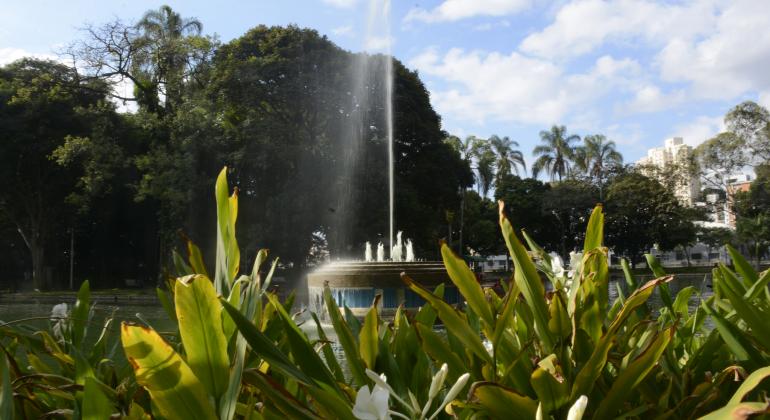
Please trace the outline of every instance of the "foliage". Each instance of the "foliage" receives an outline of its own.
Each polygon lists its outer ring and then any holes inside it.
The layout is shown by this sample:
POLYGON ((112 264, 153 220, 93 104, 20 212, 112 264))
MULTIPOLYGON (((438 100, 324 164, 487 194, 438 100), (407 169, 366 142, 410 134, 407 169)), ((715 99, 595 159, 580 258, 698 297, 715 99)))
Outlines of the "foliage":
POLYGON ((500 205, 500 226, 515 267, 513 278, 503 283, 504 295, 482 288, 464 261, 443 243, 440 251, 449 277, 467 302, 461 309, 443 302, 443 284, 431 292, 404 275, 405 284, 428 302, 414 314, 400 307, 391 322, 378 316, 378 297, 363 320, 348 316, 349 309, 338 307, 328 287, 324 299, 338 348, 344 353, 348 372, 342 369, 317 314, 290 314, 293 298, 282 303, 269 289, 275 262, 265 276, 259 270, 268 253, 259 251, 251 274, 239 274, 240 258, 235 233, 238 210, 238 192, 230 194, 224 169, 216 181, 218 249, 213 281, 196 245, 188 242, 188 259, 175 258, 179 277, 169 280, 169 290, 158 289, 159 299, 179 328, 165 337, 150 327, 124 322, 120 329, 128 371, 118 365, 108 347, 112 319, 108 319, 94 345, 89 344, 90 291, 84 282, 72 312, 62 304, 54 308, 49 331, 35 331, 22 324, 1 324, 0 410, 5 416, 99 418, 115 415, 128 419, 161 418, 392 418, 501 418, 513 412, 527 418, 601 418, 654 416, 676 418, 716 416, 742 408, 764 413, 767 404, 741 402, 761 395, 770 355, 770 333, 764 319, 768 310, 770 271, 758 273, 731 247, 735 271, 723 265, 713 271, 715 294, 691 309, 688 302, 696 290, 690 287, 671 297, 668 285, 672 278, 649 256, 656 278, 643 285, 628 275, 625 289, 618 288, 616 300, 611 301, 602 207, 595 207, 587 224, 583 250, 566 273, 557 257, 547 254, 524 232, 522 243, 500 205), (665 304, 656 313, 647 302, 657 288, 665 304), (748 370, 757 370, 738 386, 748 370), (444 331, 434 329, 440 318, 444 331), (709 317, 716 328, 705 326, 709 317))
POLYGON ((608 240, 615 253, 626 256, 634 263, 639 262, 643 253, 657 244, 662 250, 670 250, 679 245, 685 245, 695 239, 695 230, 689 210, 683 207, 669 190, 656 180, 647 177, 637 172, 632 172, 617 178, 608 188, 606 199, 608 214, 608 240))
POLYGON ((540 136, 542 144, 534 148, 533 154, 539 156, 532 167, 533 177, 536 178, 539 173, 544 171, 549 175, 552 180, 557 176, 560 182, 563 177, 570 175, 571 171, 572 161, 575 157, 575 151, 572 143, 579 141, 579 136, 575 135, 568 135, 565 126, 559 126, 553 125, 549 131, 544 130, 540 132, 540 136))

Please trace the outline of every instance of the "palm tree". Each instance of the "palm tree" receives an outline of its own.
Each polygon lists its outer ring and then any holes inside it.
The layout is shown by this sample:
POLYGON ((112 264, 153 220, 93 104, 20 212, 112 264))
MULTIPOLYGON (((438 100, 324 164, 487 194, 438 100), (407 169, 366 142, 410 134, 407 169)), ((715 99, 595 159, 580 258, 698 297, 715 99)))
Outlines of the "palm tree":
MULTIPOLYGON (((471 168, 474 176, 474 182, 478 183, 479 178, 473 170, 473 159, 478 158, 477 154, 482 148, 480 145, 481 140, 473 136, 468 136, 463 140, 456 136, 451 135, 443 140, 458 153, 463 161, 471 168)), ((460 213, 459 240, 459 251, 464 254, 463 245, 464 211, 465 203, 466 187, 461 187, 460 196, 461 194, 460 213)), ((451 227, 450 234, 451 236, 451 227)))
POLYGON ((590 135, 585 137, 583 146, 576 148, 576 165, 592 178, 596 178, 599 189, 600 200, 603 200, 603 180, 608 166, 617 166, 622 164, 623 158, 621 154, 617 151, 615 142, 607 139, 604 135, 599 134, 597 135, 590 135))
POLYGON ((495 173, 494 169, 496 156, 485 140, 479 143, 479 148, 477 151, 477 162, 476 167, 478 192, 482 197, 486 197, 495 180, 495 173))
POLYGON ((560 182, 563 177, 570 175, 571 162, 575 157, 575 152, 571 143, 580 141, 580 137, 576 135, 567 135, 565 126, 559 126, 553 125, 549 131, 544 130, 540 132, 540 136, 542 144, 535 147, 533 151, 534 155, 539 156, 534 165, 532 171, 535 178, 542 171, 547 171, 552 181, 556 175, 560 182))
POLYGON ((163 5, 157 10, 151 10, 146 12, 136 26, 141 32, 138 42, 139 52, 136 61, 139 72, 143 68, 155 68, 154 74, 147 74, 145 82, 158 87, 165 96, 166 107, 171 109, 181 98, 181 89, 188 60, 189 47, 184 41, 189 36, 198 36, 202 30, 202 23, 196 19, 183 18, 169 6, 163 5))
POLYGON ((519 147, 519 144, 507 137, 500 137, 494 135, 489 138, 489 144, 495 156, 495 165, 496 169, 495 180, 496 185, 500 184, 505 176, 515 172, 518 176, 519 172, 518 166, 520 165, 526 173, 526 165, 522 153, 515 148, 519 147))

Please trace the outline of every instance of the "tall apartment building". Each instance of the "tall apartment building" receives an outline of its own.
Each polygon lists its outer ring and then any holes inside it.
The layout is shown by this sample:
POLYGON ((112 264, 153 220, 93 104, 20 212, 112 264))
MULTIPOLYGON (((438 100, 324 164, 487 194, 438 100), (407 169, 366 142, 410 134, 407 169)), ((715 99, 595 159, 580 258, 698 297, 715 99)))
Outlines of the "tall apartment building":
MULTIPOLYGON (((663 169, 674 167, 686 168, 689 164, 693 151, 691 146, 684 144, 682 137, 673 137, 675 138, 666 139, 663 147, 649 149, 646 157, 644 157, 637 162, 638 165, 653 166, 663 169)), ((700 181, 697 176, 682 176, 682 180, 675 185, 674 194, 684 206, 693 206, 700 198, 700 192, 701 188, 700 181)))

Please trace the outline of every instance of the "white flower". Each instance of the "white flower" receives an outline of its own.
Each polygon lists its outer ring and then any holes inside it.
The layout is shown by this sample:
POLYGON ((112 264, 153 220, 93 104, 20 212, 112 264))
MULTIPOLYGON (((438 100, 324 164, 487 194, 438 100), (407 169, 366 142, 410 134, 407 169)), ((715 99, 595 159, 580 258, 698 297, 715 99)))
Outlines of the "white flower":
POLYGON ((569 278, 573 278, 577 272, 579 272, 582 264, 583 254, 582 252, 576 252, 572 251, 570 254, 570 260, 568 276, 569 278))
POLYGON ((64 341, 64 334, 65 330, 68 326, 68 305, 65 303, 61 303, 54 306, 51 313, 50 319, 53 324, 51 328, 54 338, 61 342, 64 341))
POLYGON ((449 404, 460 392, 464 388, 470 377, 470 373, 466 373, 461 375, 455 383, 450 389, 447 393, 444 399, 435 412, 431 416, 429 419, 435 418, 443 408, 449 404))
POLYGON ((561 257, 554 252, 549 253, 551 261, 551 270, 554 276, 559 278, 564 277, 565 271, 563 265, 563 261, 561 257))
POLYGON ((569 410, 568 413, 567 420, 581 420, 586 408, 588 403, 588 399, 585 395, 581 395, 569 410))
POLYGON ((429 400, 433 400, 443 385, 448 372, 448 367, 445 362, 434 376, 431 383, 429 390, 429 400))
POLYGON ((389 401, 389 391, 376 383, 370 393, 369 386, 362 386, 358 391, 352 413, 357 419, 366 420, 390 420, 388 399, 389 401))

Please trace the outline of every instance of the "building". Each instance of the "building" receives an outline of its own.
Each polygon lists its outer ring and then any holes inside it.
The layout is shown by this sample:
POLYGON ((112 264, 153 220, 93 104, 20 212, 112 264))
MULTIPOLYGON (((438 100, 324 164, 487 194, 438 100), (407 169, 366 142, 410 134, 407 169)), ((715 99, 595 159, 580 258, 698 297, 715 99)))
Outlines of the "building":
MULTIPOLYGON (((750 188, 752 182, 749 176, 746 176, 745 179, 740 179, 736 180, 728 185, 727 198, 727 207, 732 208, 734 204, 734 197, 736 193, 741 192, 748 192, 750 188)), ((732 229, 736 229, 736 216, 734 211, 729 211, 727 219, 727 223, 732 229)))
MULTIPOLYGON (((693 151, 691 146, 684 144, 682 137, 674 137, 665 140, 663 147, 649 149, 646 157, 639 160, 637 164, 643 167, 654 167, 664 170, 668 169, 677 170, 682 170, 680 179, 676 184, 674 190, 675 195, 684 206, 693 206, 696 202, 700 201, 700 192, 701 188, 700 181, 697 176, 692 176, 686 173, 686 168, 689 167, 693 151)), ((649 176, 654 176, 658 173, 648 173, 649 176)))

